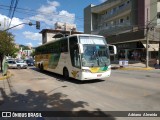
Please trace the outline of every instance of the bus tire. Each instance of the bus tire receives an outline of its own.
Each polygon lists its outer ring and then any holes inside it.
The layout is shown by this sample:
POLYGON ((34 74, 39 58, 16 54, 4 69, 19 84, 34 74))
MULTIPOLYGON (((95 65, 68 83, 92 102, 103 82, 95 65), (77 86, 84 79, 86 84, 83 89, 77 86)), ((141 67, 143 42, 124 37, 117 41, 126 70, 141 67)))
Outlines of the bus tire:
POLYGON ((38 69, 40 69, 40 64, 38 64, 38 69))
POLYGON ((40 70, 43 71, 44 69, 43 68, 43 64, 40 65, 40 70))
POLYGON ((69 77, 69 73, 67 68, 64 68, 63 70, 63 74, 64 78, 68 79, 69 77))

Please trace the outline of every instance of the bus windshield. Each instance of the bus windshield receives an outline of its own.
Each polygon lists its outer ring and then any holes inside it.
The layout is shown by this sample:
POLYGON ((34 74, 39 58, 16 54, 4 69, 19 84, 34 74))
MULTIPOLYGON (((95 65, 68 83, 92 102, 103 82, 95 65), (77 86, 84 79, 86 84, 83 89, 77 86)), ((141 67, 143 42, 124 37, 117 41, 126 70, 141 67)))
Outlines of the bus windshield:
POLYGON ((90 36, 80 36, 80 43, 83 44, 83 49, 84 53, 82 55, 82 66, 85 67, 101 67, 110 65, 110 61, 109 52, 106 41, 105 41, 104 37, 90 36))
POLYGON ((84 53, 82 55, 82 66, 85 67, 99 67, 99 66, 101 67, 110 65, 110 61, 108 48, 104 45, 91 45, 85 44, 83 45, 84 53))

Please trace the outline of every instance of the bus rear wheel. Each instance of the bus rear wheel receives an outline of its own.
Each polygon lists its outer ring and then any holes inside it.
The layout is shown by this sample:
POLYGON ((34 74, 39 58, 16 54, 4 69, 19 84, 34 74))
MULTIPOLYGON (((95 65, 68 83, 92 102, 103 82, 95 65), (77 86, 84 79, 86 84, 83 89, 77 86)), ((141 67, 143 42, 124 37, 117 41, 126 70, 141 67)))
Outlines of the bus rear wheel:
POLYGON ((43 65, 42 63, 40 66, 40 71, 43 71, 44 70, 43 65))
POLYGON ((64 67, 63 71, 63 75, 65 79, 68 79, 69 77, 69 73, 66 67, 65 69, 64 67))

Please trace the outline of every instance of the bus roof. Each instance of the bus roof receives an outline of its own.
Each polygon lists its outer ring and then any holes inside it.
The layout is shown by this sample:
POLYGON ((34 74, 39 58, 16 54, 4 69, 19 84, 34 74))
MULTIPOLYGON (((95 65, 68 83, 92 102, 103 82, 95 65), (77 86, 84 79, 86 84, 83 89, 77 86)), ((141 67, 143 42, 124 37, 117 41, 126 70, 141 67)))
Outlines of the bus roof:
POLYGON ((62 37, 58 39, 50 41, 37 47, 38 49, 38 47, 46 45, 60 40, 60 39, 67 38, 75 36, 89 36, 98 37, 102 37, 104 36, 90 34, 72 34, 72 35, 64 37, 62 37))
POLYGON ((93 36, 98 37, 102 37, 104 36, 90 34, 74 34, 66 37, 77 36, 93 36))

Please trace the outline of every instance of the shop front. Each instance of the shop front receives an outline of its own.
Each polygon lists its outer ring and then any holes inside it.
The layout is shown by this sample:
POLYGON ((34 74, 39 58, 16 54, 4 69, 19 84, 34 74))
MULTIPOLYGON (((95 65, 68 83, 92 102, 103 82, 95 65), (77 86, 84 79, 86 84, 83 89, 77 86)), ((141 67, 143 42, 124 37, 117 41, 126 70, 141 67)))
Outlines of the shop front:
MULTIPOLYGON (((146 47, 143 43, 145 42, 138 41, 137 42, 133 42, 123 43, 115 44, 117 48, 117 54, 118 55, 114 56, 114 61, 121 60, 136 61, 138 61, 145 62, 146 56, 146 47)), ((156 58, 158 55, 158 51, 157 46, 152 47, 150 47, 154 45, 150 44, 149 45, 149 59, 156 59, 156 58)))

